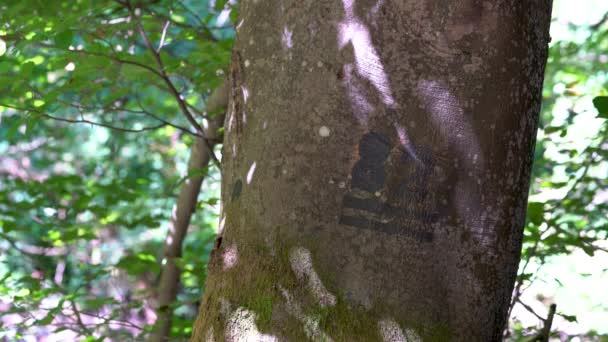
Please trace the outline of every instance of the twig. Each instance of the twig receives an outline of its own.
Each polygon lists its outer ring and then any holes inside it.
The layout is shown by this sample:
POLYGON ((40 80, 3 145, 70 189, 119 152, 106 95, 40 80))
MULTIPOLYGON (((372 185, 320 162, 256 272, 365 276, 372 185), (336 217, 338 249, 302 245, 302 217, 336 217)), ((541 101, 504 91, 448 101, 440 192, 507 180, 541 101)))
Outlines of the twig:
POLYGON ((71 306, 76 318, 76 321, 79 327, 89 336, 93 335, 92 334, 91 330, 85 325, 82 319, 80 311, 78 309, 76 304, 74 300, 70 300, 70 302, 71 306))
POLYGON ((110 129, 123 132, 134 133, 158 129, 163 127, 168 125, 164 123, 154 126, 144 127, 140 129, 135 129, 123 128, 110 125, 103 123, 96 122, 84 119, 72 119, 56 117, 32 108, 23 108, 11 105, 0 103, 0 105, 5 107, 10 108, 21 111, 28 111, 33 112, 43 117, 58 121, 70 123, 84 123, 107 128, 110 129))
POLYGON ((138 105, 141 109, 141 111, 136 111, 142 114, 143 114, 151 117, 159 121, 164 123, 168 126, 170 126, 186 133, 196 136, 201 136, 195 132, 190 131, 188 128, 174 124, 171 123, 165 120, 145 109, 139 97, 139 93, 137 91, 135 94, 136 101, 138 105))
POLYGON ((156 51, 158 54, 162 48, 163 47, 166 36, 166 33, 171 21, 167 20, 163 27, 161 36, 158 47, 156 51))
POLYGON ((538 318, 539 320, 544 321, 545 319, 537 313, 536 312, 533 308, 526 304, 521 301, 521 299, 518 299, 517 302, 521 304, 524 308, 538 318))
POLYGON ((550 307, 547 319, 545 320, 543 329, 542 334, 543 332, 543 338, 540 342, 548 342, 549 340, 553 319, 556 311, 556 305, 554 302, 550 307))
POLYGON ((550 337, 552 323, 556 312, 556 304, 554 303, 550 305, 548 314, 546 319, 541 317, 537 315, 538 318, 543 322, 543 326, 542 330, 531 339, 530 338, 529 342, 548 342, 550 337))
POLYGON ((590 26, 591 31, 592 30, 596 30, 602 26, 602 25, 608 21, 608 12, 606 12, 602 18, 596 23, 590 26))
POLYGON ((97 52, 90 51, 84 50, 74 50, 66 49, 55 46, 51 44, 42 43, 38 43, 34 45, 36 45, 47 48, 59 50, 75 54, 79 54, 88 55, 107 58, 121 64, 126 64, 133 65, 146 70, 162 78, 162 74, 157 70, 145 64, 134 61, 119 58, 119 57, 97 52))
POLYGON ((39 255, 26 251, 18 246, 16 240, 4 233, 0 232, 0 237, 8 242, 14 249, 23 254, 32 257, 39 257, 39 255))

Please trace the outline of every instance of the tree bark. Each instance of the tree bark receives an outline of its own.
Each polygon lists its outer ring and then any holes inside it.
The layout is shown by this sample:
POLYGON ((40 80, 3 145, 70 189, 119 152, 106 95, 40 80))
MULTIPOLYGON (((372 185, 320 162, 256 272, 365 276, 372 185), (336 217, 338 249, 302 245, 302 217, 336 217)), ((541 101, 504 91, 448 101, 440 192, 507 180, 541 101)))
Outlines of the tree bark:
MULTIPOLYGON (((199 193, 205 175, 199 176, 192 176, 185 180, 181 187, 177 200, 172 213, 171 224, 165 243, 162 269, 158 292, 157 315, 158 328, 150 335, 150 341, 154 342, 169 341, 173 311, 170 306, 176 298, 177 294, 181 271, 176 263, 176 259, 181 257, 183 242, 186 236, 190 222, 196 208, 199 193)), ((217 139, 217 132, 223 123, 224 114, 208 121, 209 125, 204 129, 208 144, 202 138, 197 137, 191 151, 188 163, 188 172, 199 171, 208 165, 211 159, 211 151, 217 139)), ((206 108, 209 113, 226 106, 228 95, 228 84, 224 81, 207 100, 206 108)))
POLYGON ((303 340, 368 341, 500 341, 518 265, 547 50, 551 0, 455 1, 423 0, 243 1, 232 62, 231 93, 223 150, 221 231, 212 254, 205 293, 192 340, 263 341, 303 340))

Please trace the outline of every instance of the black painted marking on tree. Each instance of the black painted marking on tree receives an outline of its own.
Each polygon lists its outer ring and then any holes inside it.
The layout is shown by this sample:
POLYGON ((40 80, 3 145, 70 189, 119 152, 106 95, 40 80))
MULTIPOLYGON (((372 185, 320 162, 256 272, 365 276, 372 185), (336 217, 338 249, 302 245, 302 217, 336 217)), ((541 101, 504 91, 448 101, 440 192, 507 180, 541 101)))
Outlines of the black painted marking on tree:
POLYGON ((409 154, 400 146, 393 146, 387 137, 375 132, 369 132, 362 137, 359 144, 359 159, 353 167, 351 173, 352 179, 349 192, 343 197, 341 216, 339 220, 339 224, 409 237, 421 242, 432 242, 433 236, 431 225, 439 220, 439 214, 436 209, 437 197, 430 188, 435 163, 432 154, 422 148, 417 148, 417 157, 415 158, 409 154))

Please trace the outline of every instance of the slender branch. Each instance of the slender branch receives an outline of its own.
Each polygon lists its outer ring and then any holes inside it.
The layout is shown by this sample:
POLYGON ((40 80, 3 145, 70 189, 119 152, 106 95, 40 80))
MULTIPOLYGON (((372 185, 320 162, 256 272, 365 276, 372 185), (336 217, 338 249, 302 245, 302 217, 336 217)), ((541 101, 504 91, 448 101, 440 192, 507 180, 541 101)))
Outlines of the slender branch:
MULTIPOLYGON (((575 191, 578 186, 583 180, 587 175, 591 167, 596 161, 597 154, 591 153, 591 157, 584 165, 583 171, 580 177, 576 178, 576 179, 572 185, 568 190, 561 200, 557 201, 554 205, 550 206, 547 210, 550 211, 555 209, 575 191)), ((601 146, 605 142, 607 138, 603 138, 597 146, 601 146)), ((587 152, 592 146, 587 146, 582 153, 587 152)))
POLYGON ((40 256, 35 254, 24 250, 25 249, 20 248, 15 239, 2 232, 0 232, 0 237, 5 240, 16 250, 22 254, 31 257, 38 257, 40 256))
MULTIPOLYGON (((217 42, 219 40, 213 36, 212 30, 223 30, 230 29, 234 26, 230 25, 224 26, 208 26, 199 20, 199 26, 190 25, 186 23, 178 22, 163 14, 153 10, 149 8, 145 8, 144 11, 157 18, 164 21, 169 21, 175 26, 185 29, 191 30, 203 38, 213 42, 217 42)), ((186 9, 186 11, 192 13, 190 9, 186 9)), ((183 4, 179 4, 183 7, 183 4)))
POLYGON ((594 31, 598 29, 605 23, 608 21, 608 12, 606 12, 600 20, 596 23, 590 26, 590 28, 593 32, 594 31))
POLYGON ((167 30, 171 22, 172 21, 167 20, 163 27, 161 36, 158 47, 156 51, 158 53, 160 53, 160 51, 164 45, 164 43, 166 36, 167 30))
POLYGON ((520 304, 528 311, 538 318, 539 320, 544 321, 545 319, 537 313, 536 312, 533 308, 528 305, 524 303, 519 299, 516 301, 520 304))
POLYGON ((186 104, 170 79, 166 72, 160 55, 154 48, 139 19, 129 1, 127 0, 126 5, 133 19, 145 45, 152 55, 159 69, 160 76, 165 82, 176 101, 183 114, 190 123, 201 136, 209 153, 217 167, 221 168, 219 160, 215 155, 209 141, 205 138, 205 134, 203 129, 194 118, 190 112, 186 104))
MULTIPOLYGON (((201 136, 197 133, 192 131, 187 128, 180 125, 175 124, 163 119, 159 116, 145 109, 139 97, 139 93, 136 91, 136 101, 141 110, 128 109, 123 107, 109 106, 102 107, 98 106, 89 106, 83 105, 79 103, 73 103, 56 99, 55 101, 74 108, 78 110, 81 115, 81 119, 84 120, 82 110, 93 111, 103 111, 105 115, 111 112, 126 112, 136 114, 141 114, 149 116, 154 119, 166 125, 174 128, 188 134, 195 136, 201 136)), ((39 96, 44 97, 42 93, 35 89, 30 86, 30 90, 39 96)))
POLYGON ((144 127, 140 129, 131 129, 118 127, 92 121, 84 119, 79 119, 77 120, 73 119, 69 119, 52 116, 48 114, 44 113, 40 113, 41 116, 54 120, 63 122, 72 123, 84 123, 102 127, 122 132, 133 133, 142 132, 144 131, 155 130, 163 127, 167 125, 164 123, 158 124, 160 125, 144 127))
POLYGON ((139 93, 137 91, 135 94, 136 101, 138 105, 141 109, 140 113, 148 116, 153 117, 152 118, 164 123, 167 125, 192 135, 197 136, 201 136, 197 133, 191 131, 187 128, 179 125, 173 124, 161 118, 157 115, 145 109, 144 106, 139 97, 139 93))
POLYGON ((78 309, 76 304, 74 300, 70 300, 70 302, 71 306, 76 318, 76 321, 78 325, 86 334, 90 336, 92 334, 91 330, 87 327, 83 321, 81 316, 81 312, 78 309))
MULTIPOLYGON (((206 27, 206 26, 203 19, 197 13, 191 9, 185 4, 180 0, 175 1, 186 11, 192 15, 198 22, 201 27, 206 27)), ((213 37, 210 32, 209 33, 211 37, 213 37)))
POLYGON ((58 117, 50 115, 32 108, 23 108, 11 105, 0 103, 0 105, 5 107, 10 108, 21 111, 28 111, 36 113, 41 116, 50 119, 62 122, 73 123, 84 123, 93 125, 103 127, 121 132, 134 133, 158 129, 167 125, 168 124, 162 123, 155 126, 144 127, 140 129, 131 129, 118 127, 103 123, 96 122, 85 119, 71 119, 58 117))
POLYGON ((544 327, 542 332, 543 334, 543 338, 540 342, 548 342, 549 340, 552 325, 554 316, 556 312, 556 304, 551 304, 547 319, 544 322, 544 327))
POLYGON ((551 328, 556 311, 556 304, 551 304, 549 310, 548 314, 546 319, 541 317, 537 315, 537 316, 543 323, 543 327, 541 331, 531 339, 530 338, 529 342, 548 342, 550 337, 551 328))
POLYGON ((120 58, 116 56, 106 54, 92 51, 82 50, 74 50, 66 49, 55 46, 51 44, 43 43, 37 43, 36 45, 47 48, 59 50, 75 54, 80 54, 93 56, 102 57, 109 59, 121 64, 126 64, 133 65, 146 70, 162 78, 163 74, 157 70, 145 64, 134 61, 129 60, 120 58))

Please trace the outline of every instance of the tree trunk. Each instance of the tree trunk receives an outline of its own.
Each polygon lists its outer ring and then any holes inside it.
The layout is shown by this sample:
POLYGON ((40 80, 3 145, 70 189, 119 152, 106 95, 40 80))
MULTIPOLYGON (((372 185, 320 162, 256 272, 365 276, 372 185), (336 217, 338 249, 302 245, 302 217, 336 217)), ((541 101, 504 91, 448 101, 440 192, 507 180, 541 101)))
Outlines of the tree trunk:
MULTIPOLYGON (((176 262, 182 255, 182 245, 187 233, 191 218, 195 211, 204 175, 195 175, 190 177, 183 182, 175 205, 172 214, 171 226, 167 234, 164 248, 162 269, 158 291, 157 316, 158 328, 150 335, 149 342, 169 341, 172 322, 173 311, 171 305, 177 297, 181 271, 176 262)), ((205 130, 207 142, 202 138, 198 137, 192 147, 188 163, 187 172, 197 172, 206 167, 212 158, 211 151, 217 139, 217 132, 222 123, 223 114, 215 118, 208 120, 208 124, 205 130)), ((208 99, 206 105, 207 112, 212 112, 226 106, 227 98, 227 83, 223 82, 208 99)))
POLYGON ((263 341, 303 340, 368 341, 500 341, 519 260, 550 24, 551 0, 463 1, 416 0, 268 1, 243 1, 231 71, 231 93, 224 140, 221 229, 211 260, 205 293, 192 340, 263 341))

